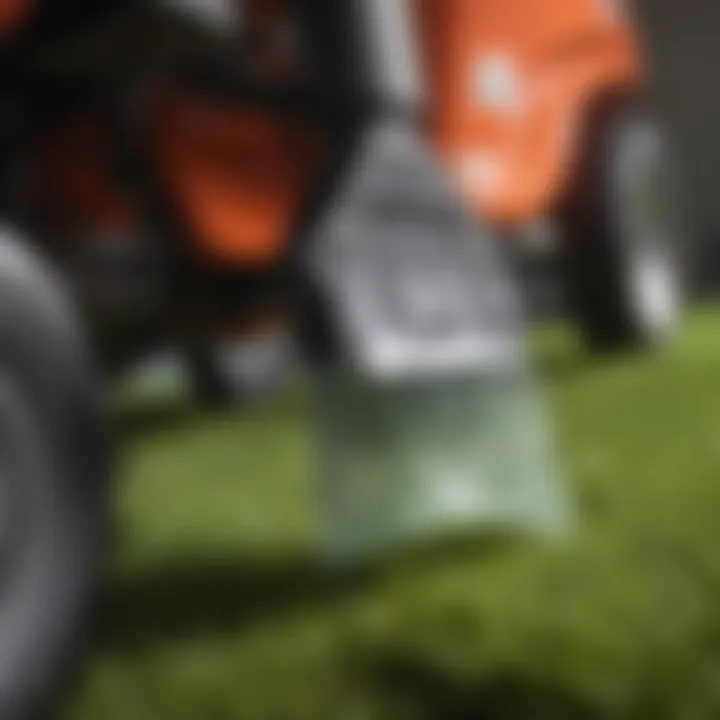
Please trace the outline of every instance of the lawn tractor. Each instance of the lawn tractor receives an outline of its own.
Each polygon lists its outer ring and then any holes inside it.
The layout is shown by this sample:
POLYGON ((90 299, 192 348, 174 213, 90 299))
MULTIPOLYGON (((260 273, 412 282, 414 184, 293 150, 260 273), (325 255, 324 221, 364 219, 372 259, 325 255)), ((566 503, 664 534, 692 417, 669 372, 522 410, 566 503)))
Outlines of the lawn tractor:
MULTIPOLYGON (((569 310, 591 351, 652 350, 665 345, 675 334, 683 301, 683 263, 676 169, 668 135, 647 98, 649 79, 629 6, 619 0, 482 0, 475 2, 415 0, 412 4, 422 49, 419 69, 428 98, 422 122, 425 133, 474 214, 494 230, 514 257, 550 246, 569 310)), ((220 184, 235 191, 231 212, 219 198, 217 178, 199 179, 196 157, 205 151, 190 146, 176 113, 166 126, 181 134, 164 161, 180 177, 195 177, 195 181, 175 181, 205 247, 236 266, 258 263, 257 253, 271 252, 292 220, 294 203, 321 162, 323 130, 276 119, 215 107, 225 117, 211 117, 203 100, 203 119, 193 118, 196 135, 209 137, 211 127, 229 127, 236 145, 241 144, 239 126, 262 166, 284 180, 284 190, 268 181, 258 198, 258 181, 246 163, 238 164, 232 179, 224 178, 220 184), (283 151, 283 144, 292 146, 301 157, 283 151)), ((202 340, 188 355, 195 384, 203 397, 222 403, 258 387, 267 388, 286 370, 287 338, 281 312, 274 323, 252 326, 271 331, 242 335, 270 340, 270 356, 259 354, 264 371, 236 372, 242 363, 222 362, 233 355, 202 340)), ((262 48, 256 56, 276 83, 296 87, 303 82, 302 31, 293 2, 258 0, 244 4, 245 27, 262 48)), ((182 104, 197 102, 182 92, 182 104)))
POLYGON ((0 491, 0 717, 25 718, 57 687, 82 641, 104 563, 110 513, 109 464, 102 397, 112 377, 139 358, 167 344, 184 348, 202 393, 222 398, 230 380, 218 348, 235 339, 291 327, 313 371, 322 463, 319 471, 325 544, 335 559, 357 558, 444 523, 491 521, 554 529, 564 516, 522 343, 522 312, 501 245, 543 216, 558 218, 578 316, 594 345, 651 344, 667 337, 677 303, 672 227, 649 186, 664 177, 665 145, 658 127, 637 102, 641 76, 635 44, 619 5, 581 0, 114 0, 5 0, 0 6, 2 76, 0 294, 0 400, 3 448, 0 491))

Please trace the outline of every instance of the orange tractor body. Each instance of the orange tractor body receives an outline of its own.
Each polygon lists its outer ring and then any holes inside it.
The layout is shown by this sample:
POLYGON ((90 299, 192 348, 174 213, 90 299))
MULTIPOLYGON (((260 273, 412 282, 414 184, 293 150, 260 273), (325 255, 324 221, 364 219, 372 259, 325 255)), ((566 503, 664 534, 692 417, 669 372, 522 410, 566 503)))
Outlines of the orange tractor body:
MULTIPOLYGON (((546 214, 563 196, 577 160, 587 116, 598 99, 618 90, 637 88, 643 76, 635 38, 618 3, 595 0, 417 0, 416 7, 429 90, 427 132, 477 213, 499 226, 520 226, 546 214)), ((322 129, 285 115, 236 108, 182 91, 159 95, 152 131, 156 159, 176 205, 192 231, 201 258, 209 263, 263 269, 280 258, 312 177, 322 165, 323 145, 322 129)), ((79 126, 56 134, 46 170, 50 202, 74 216, 74 224, 94 230, 133 222, 131 203, 125 201, 91 128, 79 126)), ((273 43, 273 34, 287 33, 287 19, 283 3, 255 1, 252 15, 270 50, 268 63, 277 74, 292 73, 299 63, 285 44, 273 43)))
POLYGON ((635 38, 618 3, 605 0, 452 0, 444 2, 426 0, 423 7, 432 91, 432 135, 474 206, 490 221, 521 225, 546 212, 564 193, 577 156, 585 120, 599 97, 622 88, 637 88, 642 76, 635 38))

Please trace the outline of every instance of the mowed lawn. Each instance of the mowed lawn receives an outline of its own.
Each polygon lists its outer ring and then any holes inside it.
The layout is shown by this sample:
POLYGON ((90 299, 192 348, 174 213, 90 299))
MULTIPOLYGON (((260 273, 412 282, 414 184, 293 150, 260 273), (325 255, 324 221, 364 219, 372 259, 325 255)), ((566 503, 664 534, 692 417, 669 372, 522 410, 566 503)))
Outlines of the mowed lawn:
POLYGON ((302 393, 291 393, 247 414, 207 417, 182 402, 134 406, 118 419, 130 448, 119 493, 119 538, 108 601, 86 676, 73 692, 64 715, 69 720, 350 720, 440 718, 688 718, 720 718, 720 310, 697 312, 677 348, 661 359, 586 360, 561 333, 537 351, 568 483, 580 509, 576 528, 563 540, 542 543, 481 540, 453 544, 431 553, 398 559, 373 573, 339 578, 325 571, 315 552, 309 427, 302 393))

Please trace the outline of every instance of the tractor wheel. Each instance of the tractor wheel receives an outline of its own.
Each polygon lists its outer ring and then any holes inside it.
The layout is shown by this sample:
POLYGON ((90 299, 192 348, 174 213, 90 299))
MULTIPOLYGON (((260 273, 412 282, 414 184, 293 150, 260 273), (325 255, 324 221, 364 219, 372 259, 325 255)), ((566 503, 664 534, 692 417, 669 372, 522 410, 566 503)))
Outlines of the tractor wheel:
POLYGON ((676 180, 668 137, 655 117, 635 103, 624 102, 612 104, 596 114, 586 138, 583 157, 564 224, 564 260, 571 307, 590 348, 597 351, 628 349, 654 350, 665 346, 674 336, 680 321, 683 299, 683 263, 676 180))
POLYGON ((93 369, 69 303, 52 273, 16 233, 0 230, 0 718, 16 720, 37 716, 68 679, 68 673, 79 657, 99 587, 110 520, 106 446, 93 369))

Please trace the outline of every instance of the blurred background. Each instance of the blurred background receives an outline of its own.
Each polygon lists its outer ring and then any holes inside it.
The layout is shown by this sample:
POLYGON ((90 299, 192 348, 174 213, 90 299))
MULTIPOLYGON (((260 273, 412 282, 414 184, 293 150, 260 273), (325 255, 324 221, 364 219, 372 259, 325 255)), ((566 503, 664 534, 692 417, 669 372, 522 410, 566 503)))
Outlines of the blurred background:
POLYGON ((720 207, 717 202, 715 169, 720 161, 720 134, 718 130, 720 115, 720 95, 715 91, 714 70, 718 61, 716 30, 720 21, 720 7, 711 0, 646 0, 638 3, 642 31, 652 54, 657 95, 665 116, 672 125, 677 142, 681 150, 689 183, 688 214, 699 245, 699 254, 696 264, 698 289, 711 291, 717 289, 720 282, 718 256, 718 237, 720 233, 720 207))

